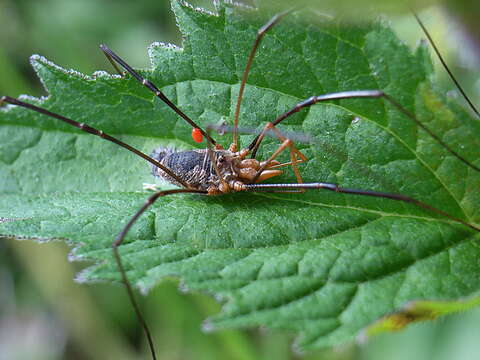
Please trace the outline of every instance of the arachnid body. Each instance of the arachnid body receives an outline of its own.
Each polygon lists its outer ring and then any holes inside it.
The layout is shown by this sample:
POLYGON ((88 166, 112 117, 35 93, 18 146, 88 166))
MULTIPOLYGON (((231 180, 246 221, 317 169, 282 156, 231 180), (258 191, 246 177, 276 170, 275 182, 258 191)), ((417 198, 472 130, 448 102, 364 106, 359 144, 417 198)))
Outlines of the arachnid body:
MULTIPOLYGON (((171 170, 194 189, 205 191, 210 195, 244 190, 243 185, 252 182, 255 177, 257 172, 265 163, 254 159, 247 159, 248 151, 234 152, 227 150, 213 150, 211 155, 215 162, 215 166, 210 157, 208 149, 184 151, 176 151, 170 148, 159 148, 153 152, 152 157, 171 170), (219 170, 217 175, 215 167, 219 170)), ((271 164, 266 166, 259 176, 257 181, 262 181, 281 174, 281 171, 272 169, 272 167, 280 165, 276 161, 271 164)), ((156 166, 152 164, 152 172, 154 176, 162 178, 171 183, 180 186, 180 183, 156 166)))
MULTIPOLYGON (((260 122, 263 125, 255 135, 247 141, 248 145, 243 148, 240 145, 238 137, 238 126, 241 110, 242 99, 247 97, 246 85, 250 83, 248 79, 252 63, 255 67, 254 58, 258 48, 261 53, 262 49, 260 45, 264 36, 269 32, 272 27, 276 24, 284 17, 291 13, 291 11, 287 11, 274 16, 261 27, 256 36, 255 41, 254 37, 248 39, 249 43, 254 40, 254 45, 247 59, 246 53, 242 58, 242 66, 245 65, 238 82, 239 86, 235 88, 236 84, 232 85, 233 91, 228 87, 229 91, 224 92, 230 95, 226 96, 228 100, 231 93, 234 94, 235 103, 232 107, 233 129, 233 142, 228 147, 224 148, 211 136, 209 132, 205 130, 200 126, 200 122, 188 115, 173 101, 167 96, 165 91, 159 89, 148 77, 133 69, 113 51, 105 45, 100 46, 103 52, 121 75, 121 79, 116 78, 117 84, 122 84, 127 81, 135 80, 149 90, 148 96, 154 99, 153 104, 161 103, 165 108, 159 109, 179 117, 183 122, 183 120, 194 129, 192 135, 195 142, 204 138, 206 142, 206 146, 202 149, 177 151, 169 147, 156 148, 151 157, 137 148, 130 145, 118 137, 110 135, 110 131, 104 131, 97 125, 94 127, 85 122, 81 122, 36 105, 31 104, 21 99, 17 99, 7 96, 0 97, 0 102, 4 102, 8 104, 15 105, 32 110, 43 115, 46 115, 55 119, 63 124, 68 124, 69 128, 75 127, 79 129, 84 133, 92 134, 111 142, 133 153, 147 161, 151 164, 154 175, 162 178, 180 187, 179 189, 157 191, 157 192, 149 197, 143 206, 138 209, 138 205, 136 212, 130 217, 113 243, 113 249, 118 268, 123 281, 127 288, 131 300, 141 323, 145 329, 150 343, 150 347, 153 357, 155 357, 152 337, 147 328, 144 320, 137 306, 134 298, 131 284, 129 280, 129 275, 138 276, 136 270, 132 268, 132 264, 128 262, 130 260, 128 256, 124 258, 118 250, 128 250, 130 244, 124 244, 125 239, 129 240, 129 236, 133 236, 134 231, 130 231, 132 227, 140 222, 146 217, 141 215, 153 207, 150 206, 159 199, 171 195, 185 193, 193 193, 212 196, 235 192, 254 192, 258 191, 273 192, 304 192, 313 189, 323 189, 345 194, 345 197, 357 195, 357 197, 366 198, 364 197, 376 198, 376 200, 382 200, 385 205, 390 199, 397 203, 403 204, 407 207, 413 204, 415 209, 410 217, 419 223, 424 221, 424 225, 438 218, 442 218, 439 222, 443 226, 447 227, 451 225, 456 230, 460 233, 465 233, 469 235, 480 230, 475 222, 471 221, 467 216, 463 217, 460 211, 453 213, 448 212, 443 210, 443 202, 434 202, 435 207, 428 202, 417 200, 417 198, 412 197, 395 192, 383 192, 381 186, 374 190, 366 190, 356 187, 351 188, 339 186, 334 183, 314 182, 304 182, 301 175, 302 166, 307 162, 307 156, 313 155, 313 170, 311 170, 307 178, 311 181, 317 181, 318 175, 314 174, 314 170, 318 169, 323 169, 317 164, 324 160, 329 161, 333 159, 339 161, 332 166, 333 170, 328 174, 340 176, 349 171, 355 169, 365 172, 359 175, 367 177, 370 182, 375 182, 379 179, 378 183, 382 185, 386 182, 385 191, 390 190, 388 181, 382 181, 382 178, 372 171, 373 176, 370 176, 369 169, 365 170, 365 167, 355 165, 355 163, 350 161, 350 157, 358 157, 362 158, 362 154, 367 158, 372 157, 375 161, 378 152, 385 152, 388 156, 392 155, 389 151, 399 156, 393 156, 379 159, 377 164, 371 167, 375 170, 377 166, 382 172, 384 164, 388 171, 391 164, 394 169, 397 164, 405 160, 401 165, 405 167, 400 167, 399 175, 394 179, 401 183, 402 179, 397 179, 405 174, 410 174, 409 171, 412 167, 418 166, 428 168, 429 171, 434 167, 424 160, 429 156, 418 156, 409 144, 414 136, 412 135, 413 131, 409 132, 404 139, 388 126, 384 124, 377 125, 386 133, 393 134, 391 141, 401 143, 407 150, 403 152, 398 151, 398 155, 396 149, 392 150, 389 146, 389 141, 384 141, 382 137, 377 133, 373 136, 367 139, 356 136, 350 138, 346 135, 350 135, 349 131, 353 131, 358 127, 364 125, 359 119, 363 117, 365 118, 372 117, 384 110, 385 115, 395 114, 391 116, 394 119, 392 127, 396 130, 395 125, 400 129, 403 127, 397 125, 406 122, 413 125, 414 128, 423 134, 422 130, 426 130, 426 137, 433 138, 435 143, 435 149, 431 152, 433 157, 437 157, 441 158, 446 157, 445 153, 448 153, 448 161, 459 163, 463 172, 468 175, 478 171, 478 167, 464 158, 451 148, 446 143, 427 127, 422 124, 417 118, 416 114, 412 113, 410 109, 405 108, 400 100, 390 95, 387 90, 378 90, 378 87, 370 87, 366 90, 358 90, 363 88, 356 86, 353 91, 347 85, 349 81, 344 81, 343 86, 337 89, 333 92, 317 92, 323 95, 316 95, 312 96, 312 93, 305 95, 301 91, 293 95, 298 95, 297 97, 291 96, 286 105, 279 101, 279 110, 273 115, 269 114, 268 118, 265 117, 265 122, 260 122), (304 146, 309 152, 304 156, 303 149, 299 150, 294 142, 286 135, 282 134, 277 126, 287 119, 293 119, 293 115, 300 112, 304 109, 313 109, 314 105, 321 102, 326 102, 330 105, 323 115, 328 118, 330 110, 335 115, 330 117, 335 119, 337 110, 339 115, 343 116, 344 123, 340 125, 346 127, 343 134, 346 139, 360 144, 357 152, 352 154, 348 152, 349 146, 344 147, 348 150, 341 151, 337 149, 330 153, 323 150, 328 150, 328 146, 319 141, 320 135, 310 145, 311 147, 304 146), (283 182, 270 184, 268 183, 260 183, 281 174, 284 169, 288 170, 291 166, 294 176, 293 182, 283 182), (361 111, 361 106, 357 105, 363 101, 378 101, 379 107, 373 111, 366 110, 364 115, 361 111), (363 142, 374 142, 378 141, 378 148, 375 148, 372 154, 362 150, 363 142), (268 153, 264 149, 265 139, 268 133, 272 138, 270 142, 270 147, 268 153), (344 103, 341 101, 346 101, 345 107, 349 110, 349 114, 341 113, 340 109, 344 103), (418 214, 423 212, 432 215, 432 218, 427 217, 424 219, 418 214), (280 157, 285 154, 289 155, 287 159, 280 157), (348 101, 352 101, 353 105, 350 109, 348 101), (125 268, 123 264, 126 259, 128 266, 125 268), (406 155, 412 155, 413 152, 413 160, 406 155), (351 99, 358 99, 356 103, 351 99), (127 74, 122 74, 124 69, 127 74), (274 139, 275 142, 273 146, 272 144, 274 139), (363 115, 358 115, 359 112, 363 115), (386 164, 382 163, 383 160, 386 164), (440 151, 437 151, 439 147, 440 151)), ((271 247, 278 246, 273 250, 278 251, 283 250, 282 246, 287 247, 284 242, 288 237, 290 227, 294 230, 290 231, 299 234, 308 234, 309 238, 303 240, 314 242, 319 238, 324 237, 333 237, 337 234, 345 233, 346 229, 344 223, 330 227, 329 223, 336 221, 336 218, 346 218, 343 216, 332 215, 328 211, 342 206, 347 213, 348 218, 342 221, 346 222, 351 221, 356 221, 354 228, 375 224, 376 220, 373 216, 378 216, 381 220, 387 219, 371 232, 367 232, 368 237, 361 233, 358 238, 362 238, 373 239, 372 242, 377 242, 382 246, 382 242, 397 229, 395 222, 388 222, 393 218, 388 211, 379 211, 375 206, 370 203, 362 209, 357 203, 344 205, 341 201, 338 203, 325 203, 318 202, 318 197, 305 200, 302 197, 303 194, 295 194, 299 196, 292 201, 295 205, 295 211, 289 211, 282 208, 278 208, 279 216, 283 216, 280 220, 276 219, 277 212, 275 208, 271 211, 270 216, 265 222, 264 233, 256 237, 256 232, 258 229, 254 226, 243 226, 243 223, 237 224, 227 223, 228 227, 237 226, 233 231, 227 233, 230 229, 225 230, 221 238, 229 240, 233 238, 229 244, 237 253, 234 255, 241 254, 243 250, 248 261, 248 251, 256 246, 267 251, 271 247), (305 224, 311 222, 312 226, 308 227, 307 231, 301 231, 296 228, 297 224, 286 223, 287 215, 293 215, 302 211, 308 212, 308 216, 301 222, 300 226, 306 226, 305 224), (277 242, 270 243, 265 240, 265 235, 268 231, 271 233, 279 232, 281 236, 278 237, 277 242), (355 215, 348 211, 355 211, 366 213, 365 217, 361 217, 355 218, 355 215), (375 237, 380 230, 378 229, 387 229, 387 234, 382 234, 382 236, 375 237), (328 210, 322 213, 315 213, 315 210, 322 207, 328 210), (325 223, 322 223, 323 226, 315 226, 323 220, 321 219, 326 219, 325 223), (240 236, 243 236, 249 240, 242 243, 240 236), (272 230, 271 227, 276 227, 282 230, 272 230), (296 204, 302 204, 302 208, 296 204), (286 234, 284 237, 282 231, 286 234)), ((309 268, 313 262, 311 260, 313 256, 316 259, 320 258, 315 253, 309 257, 309 253, 303 253, 301 248, 295 248, 295 255, 300 259, 298 264, 282 263, 271 266, 271 268, 280 269, 286 273, 289 281, 299 281, 299 288, 304 285, 303 280, 312 274, 320 274, 318 279, 315 277, 311 283, 307 283, 306 287, 309 289, 317 287, 321 288, 324 281, 330 281, 329 273, 326 269, 321 267, 323 263, 313 268, 309 268), (307 261, 305 263, 301 263, 304 258, 311 261, 307 261)), ((242 270, 237 272, 233 271, 226 265, 217 271, 218 278, 213 278, 208 276, 214 276, 210 273, 207 273, 206 277, 201 279, 206 283, 211 280, 213 284, 223 276, 231 276, 234 280, 238 281, 235 286, 248 288, 248 281, 245 285, 243 282, 243 277, 251 276, 258 280, 271 279, 278 280, 268 273, 270 267, 255 263, 255 259, 253 259, 254 271, 250 272, 250 268, 246 269, 242 267, 242 270), (267 273, 262 273, 263 270, 267 273)), ((364 281, 361 276, 371 276, 376 278, 380 275, 376 273, 376 266, 372 271, 366 275, 362 274, 357 278, 353 277, 349 277, 350 273, 346 270, 333 274, 338 278, 333 278, 334 284, 331 285, 336 287, 337 283, 345 284, 345 293, 348 298, 344 303, 352 302, 357 290, 352 287, 364 281)), ((189 248, 184 253, 180 254, 169 248, 172 252, 167 252, 160 251, 160 254, 156 254, 156 258, 161 258, 167 265, 171 262, 175 262, 179 257, 187 262, 196 255, 198 250, 201 246, 196 242, 189 248), (181 258, 185 254, 185 259, 181 258), (163 258, 165 252, 165 258, 163 258)), ((321 254, 326 260, 330 261, 334 264, 336 260, 331 260, 337 256, 335 252, 342 247, 330 249, 328 242, 325 247, 322 243, 319 250, 325 250, 326 252, 321 254)), ((182 229, 175 229, 171 231, 171 235, 169 239, 161 238, 160 242, 162 246, 168 246, 163 243, 170 241, 177 241, 182 242, 182 229)), ((148 231, 142 232, 138 235, 139 241, 145 240, 141 237, 153 236, 152 242, 157 240, 157 238, 162 236, 162 228, 160 225, 158 229, 155 228, 154 235, 150 235, 148 231)), ((284 201, 280 198, 263 198, 259 196, 263 203, 269 203, 273 208, 276 202, 284 201)), ((404 269, 406 262, 411 259, 406 256, 398 261, 400 262, 394 265, 404 269)), ((259 85, 250 89, 252 92, 260 88, 264 79, 256 73, 256 81, 258 81, 259 85)), ((338 48, 349 46, 355 39, 347 38, 348 39, 339 45, 338 48)), ((219 257, 212 261, 208 261, 208 264, 213 266, 226 258, 224 257, 219 257)), ((89 230, 90 222, 94 222, 91 218, 96 219, 97 213, 90 218, 86 219, 86 223, 85 227, 89 230)), ((215 249, 215 246, 205 240, 204 248, 207 250, 215 249)), ((281 93, 280 89, 286 93, 288 86, 280 84, 276 93, 281 93)), ((414 248, 412 258, 417 262, 418 252, 422 251, 414 248)), ((144 94, 134 94, 131 98, 141 98, 146 97, 144 94)), ((248 209, 251 218, 256 217, 255 210, 248 209)), ((252 307, 253 311, 262 311, 262 303, 257 307, 252 307)), ((289 303, 292 299, 280 299, 280 304, 289 303)), ((404 214, 400 211, 397 221, 401 223, 404 214)), ((203 275, 204 269, 193 268, 197 271, 199 276, 203 275)), ((436 243, 433 249, 427 249, 425 256, 430 256, 431 251, 435 250, 436 243)), ((217 221, 222 221, 232 214, 231 211, 217 221)), ((328 37, 321 31, 319 37, 315 40, 324 39, 321 37, 328 37)), ((239 312, 243 317, 244 312, 252 309, 240 309, 239 312)), ((309 68, 307 66, 300 69, 305 71, 310 68, 317 69, 314 65, 309 68)), ((169 56, 174 57, 179 55, 173 49, 173 55, 169 52, 169 56)), ((195 66, 194 70, 201 72, 202 66, 195 66)), ((295 325, 295 319, 288 319, 288 323, 295 325)), ((408 247, 405 244, 401 245, 395 244, 396 248, 408 247)), ((272 75, 266 70, 264 77, 267 78, 272 75)), ((317 131, 318 127, 312 126, 309 128, 313 131, 317 131)), ((382 61, 374 64, 381 69, 382 61)), ((413 224, 412 229, 419 229, 417 223, 413 224)), ((166 269, 164 274, 170 275, 170 269, 166 269)), ((340 37, 340 35, 335 33, 330 38, 340 37)), ((206 59, 209 64, 217 59, 206 59)), ((99 77, 99 83, 103 84, 104 78, 99 77)), ((292 247, 296 246, 297 238, 292 243, 292 247)), ((121 94, 118 103, 122 103, 123 98, 121 94)), ((259 114, 254 114, 259 116, 258 121, 264 120, 259 114)), ((154 261, 150 256, 145 262, 154 261)), ((256 99, 250 93, 249 100, 256 99)), ((323 314, 317 314, 317 318, 323 318, 323 314)), ((243 220, 245 213, 237 218, 243 220)), ((152 228, 155 226, 144 226, 144 229, 152 228)), ((154 272, 157 264, 152 266, 152 272, 154 272)), ((436 164, 440 169, 443 162, 439 161, 440 165, 436 164)), ((331 126, 331 123, 325 123, 325 127, 331 126)), ((274 258, 278 255, 272 253, 271 258, 274 258)), ((120 206, 112 206, 113 211, 120 206)), ((328 298, 328 296, 322 294, 321 298, 328 298)), ((450 246, 447 238, 444 243, 450 246)), ((432 177, 439 177, 433 170, 434 174, 432 177)), ((349 262, 348 269, 354 265, 349 262)), ((337 65, 341 66, 341 61, 337 61, 337 65)), ((409 187, 415 189, 415 183, 409 187)), ((174 208, 172 218, 176 216, 174 208)), ((346 54, 353 50, 348 48, 346 54)), ((380 84, 385 79, 381 78, 379 81, 380 84)), ((209 118, 210 114, 208 112, 205 118, 209 118)), ((332 125, 334 136, 336 130, 332 125)), ((219 248, 223 250, 222 246, 226 245, 221 246, 215 245, 219 248)), ((298 45, 298 41, 295 39, 295 45, 298 45)), ((429 154, 430 148, 425 152, 429 154)), ((377 257, 381 260, 383 255, 377 257)), ((358 234, 354 234, 355 239, 356 239, 358 234)), ((331 82, 335 82, 331 79, 327 78, 331 82)), ((150 152, 153 146, 148 148, 150 152)), ((71 233, 73 237, 76 234, 72 232, 71 233)), ((361 257, 361 256, 355 253, 355 256, 361 257)), ((168 84, 163 87, 169 88, 168 84)), ((221 59, 225 61, 232 59, 221 59)), ((312 125, 317 125, 322 123, 316 123, 312 125)), ((403 74, 398 77, 405 77, 403 74)), ((335 80, 341 83, 340 79, 335 80)), ((397 215, 393 210, 392 214, 397 215)), ((304 43, 308 45, 308 40, 304 43)), ((353 45, 352 49, 357 49, 353 45)), ((224 101, 229 105, 229 101, 224 101)), ((390 186, 395 190, 395 186, 390 186)), ((220 196, 218 201, 222 201, 220 196)), ((68 238, 68 234, 63 236, 68 238)), ((184 242, 181 246, 186 246, 184 242)), ((317 306, 317 308, 322 308, 322 306, 317 306)), ((175 81, 182 82, 179 80, 175 79, 175 81)), ((405 214, 409 215, 408 210, 405 214)), ((159 269, 163 266, 158 265, 159 269)), ((281 282, 280 287, 284 285, 281 282)), ((181 9, 181 5, 177 6, 181 9)), ((170 89, 173 94, 175 92, 170 89)), ((261 104, 257 107, 261 108, 261 104)), ((288 286, 288 282, 284 283, 288 286)), ((148 101, 152 100, 149 97, 148 101)), ((140 136, 144 135, 141 132, 140 136)), ((352 174, 352 177, 357 176, 352 174)), ((216 223, 211 226, 216 226, 216 223)), ((389 171, 384 172, 388 174, 389 171)), ((349 70, 353 73, 352 69, 349 70)), ((228 36, 226 38, 232 38, 228 36)), ((356 67, 354 70, 358 70, 356 67)), ((209 92, 207 95, 211 95, 209 92)), ((256 209, 260 211, 262 209, 256 209)), ((94 200, 97 201, 96 197, 94 200)), ((90 236, 89 232, 87 235, 90 236)), ((221 290, 228 291, 223 289, 221 290)))

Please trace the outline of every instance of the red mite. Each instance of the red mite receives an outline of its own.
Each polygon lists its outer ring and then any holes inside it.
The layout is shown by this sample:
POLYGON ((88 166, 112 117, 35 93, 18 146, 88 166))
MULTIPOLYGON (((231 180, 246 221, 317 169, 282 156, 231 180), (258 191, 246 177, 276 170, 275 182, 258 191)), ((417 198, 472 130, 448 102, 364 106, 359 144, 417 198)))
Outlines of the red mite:
POLYGON ((198 128, 192 128, 192 138, 195 142, 200 143, 203 141, 203 136, 201 130, 198 128))

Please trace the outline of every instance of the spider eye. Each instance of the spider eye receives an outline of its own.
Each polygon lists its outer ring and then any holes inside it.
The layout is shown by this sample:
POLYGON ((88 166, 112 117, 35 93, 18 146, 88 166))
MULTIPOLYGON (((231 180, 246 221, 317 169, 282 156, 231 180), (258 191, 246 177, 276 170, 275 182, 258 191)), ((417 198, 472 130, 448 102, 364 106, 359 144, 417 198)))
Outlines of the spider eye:
POLYGON ((218 158, 218 163, 222 164, 223 163, 225 162, 225 158, 222 156, 218 158))

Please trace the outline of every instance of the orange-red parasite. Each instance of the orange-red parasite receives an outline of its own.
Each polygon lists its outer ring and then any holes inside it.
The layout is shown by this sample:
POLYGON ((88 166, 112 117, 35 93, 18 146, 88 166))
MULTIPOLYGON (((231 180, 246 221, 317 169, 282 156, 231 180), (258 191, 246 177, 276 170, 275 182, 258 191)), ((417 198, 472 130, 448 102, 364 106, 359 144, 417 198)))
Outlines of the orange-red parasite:
POLYGON ((198 128, 192 128, 192 138, 195 142, 200 143, 203 141, 203 135, 200 129, 198 128))

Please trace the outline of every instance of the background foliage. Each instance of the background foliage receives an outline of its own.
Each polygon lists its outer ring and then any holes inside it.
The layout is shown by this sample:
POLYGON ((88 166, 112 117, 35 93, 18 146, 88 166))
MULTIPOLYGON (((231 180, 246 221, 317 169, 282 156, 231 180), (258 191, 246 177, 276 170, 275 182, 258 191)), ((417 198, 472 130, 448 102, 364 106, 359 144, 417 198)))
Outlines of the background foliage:
MULTIPOLYGON (((9 307, 2 307, 8 310, 2 318, 2 324, 15 324, 17 331, 41 329, 46 325, 47 331, 37 331, 47 337, 39 342, 37 336, 32 336, 33 345, 55 344, 48 350, 55 349, 57 353, 44 358, 103 357, 106 353, 109 357, 126 358, 135 351, 123 340, 122 335, 117 335, 116 322, 132 326, 131 337, 135 343, 138 339, 135 320, 128 315, 131 311, 123 293, 123 289, 104 285, 93 290, 98 298, 94 303, 105 306, 98 311, 85 293, 88 289, 71 284, 72 275, 65 274, 65 282, 52 279, 53 274, 63 273, 53 259, 55 251, 52 245, 36 246, 23 243, 14 245, 3 253, 5 257, 1 264, 25 262, 31 270, 31 276, 26 276, 12 266, 3 266, 5 280, 15 280, 8 286, 9 281, 2 282, 7 290, 2 292, 9 307), (38 314, 30 310, 32 302, 34 309, 41 300, 52 300, 45 313, 42 309, 38 314), (95 329, 96 339, 87 338, 90 328, 95 329), (43 252, 38 258, 35 252, 43 252), (38 285, 29 282, 32 278, 38 285), (58 318, 62 313, 67 316, 58 318), (97 331, 103 327, 104 331, 97 331)), ((153 312, 147 311, 151 323, 158 324, 155 337, 162 339, 162 344, 172 344, 172 348, 162 349, 170 356, 198 358, 198 354, 205 354, 206 359, 214 355, 224 358, 289 358, 287 335, 276 334, 259 335, 258 331, 250 332, 251 336, 240 332, 227 332, 206 336, 199 332, 200 320, 219 309, 214 302, 200 295, 179 296, 173 286, 164 283, 146 302, 153 312), (198 308, 202 314, 191 313, 198 308)), ((148 39, 148 31, 135 33, 142 25, 135 26, 136 22, 132 17, 137 11, 141 19, 146 19, 157 11, 163 13, 166 19, 172 19, 168 3, 164 7, 143 13, 135 7, 127 12, 127 5, 123 3, 128 22, 119 15, 118 28, 110 21, 90 19, 91 8, 86 1, 85 13, 95 26, 89 26, 79 21, 79 28, 70 32, 48 29, 46 18, 43 27, 44 34, 35 41, 37 47, 42 39, 56 33, 64 35, 54 41, 50 40, 50 44, 57 44, 56 49, 64 48, 58 58, 47 48, 36 48, 32 45, 32 51, 47 54, 59 64, 89 73, 94 69, 104 68, 110 70, 97 48, 98 43, 104 41, 114 46, 115 39, 105 39, 107 30, 116 34, 129 32, 128 28, 132 26, 131 34, 122 36, 118 43, 129 43, 126 39, 132 36, 132 47, 124 50, 120 44, 116 48, 120 53, 145 54, 146 45, 154 40, 170 41, 178 37, 175 28, 171 28, 172 34, 162 39, 154 36, 138 49, 133 47, 139 43, 138 39, 148 39), (86 29, 95 29, 99 23, 107 27, 92 35, 87 44, 74 44, 72 40, 86 29), (93 53, 98 54, 101 65, 92 65, 90 69, 77 60, 93 57, 93 53), (58 60, 66 54, 73 59, 58 60), (89 51, 77 51, 86 47, 89 51)), ((430 346, 438 341, 437 334, 442 333, 448 340, 441 343, 448 348, 437 351, 443 355, 456 350, 456 346, 466 349, 465 345, 458 345, 456 336, 444 335, 453 327, 457 335, 457 324, 462 320, 454 319, 439 326, 421 325, 400 335, 388 335, 374 341, 365 348, 348 347, 339 353, 313 354, 311 358, 329 356, 345 358, 372 357, 387 343, 391 342, 393 354, 402 354, 402 339, 423 339, 422 344, 414 344, 416 356, 420 354, 423 346, 426 353, 432 353, 430 346)), ((24 16, 34 20, 24 23, 25 32, 36 20, 37 12, 49 14, 44 2, 41 8, 28 4, 23 7, 10 4, 10 11, 24 11, 24 16)), ((34 76, 30 76, 32 84, 24 80, 20 72, 11 86, 20 86, 20 92, 35 93, 29 89, 36 81, 34 76)), ((25 39, 32 39, 42 31, 42 20, 38 24, 25 39)), ((140 56, 138 62, 128 55, 136 67, 145 66, 146 55, 140 56)), ((2 83, 1 91, 16 96, 15 92, 2 83)), ((50 5, 57 10, 68 2, 57 3, 52 1, 50 5)), ((79 17, 82 12, 77 8, 72 8, 72 16, 79 17)), ((12 345, 12 339, 5 337, 3 341, 12 345)), ((12 347, 13 351, 21 351, 22 346, 12 347)), ((153 26, 153 33, 162 31, 153 26)), ((28 55, 21 60, 25 63, 28 55)))

